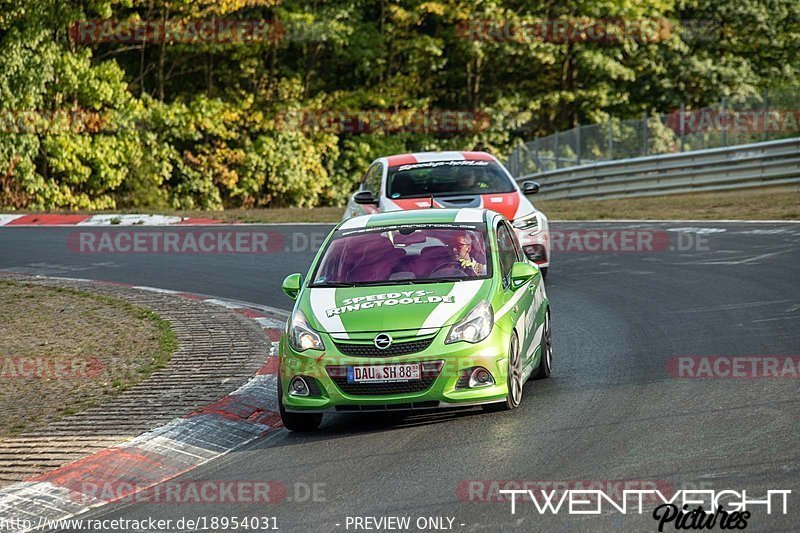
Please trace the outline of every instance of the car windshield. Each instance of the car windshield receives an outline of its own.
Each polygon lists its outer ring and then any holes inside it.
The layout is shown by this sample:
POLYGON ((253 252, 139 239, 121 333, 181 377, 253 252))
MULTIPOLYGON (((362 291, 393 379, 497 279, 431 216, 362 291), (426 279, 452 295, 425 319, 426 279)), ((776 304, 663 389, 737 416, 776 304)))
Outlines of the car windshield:
POLYGON ((418 197, 508 193, 516 190, 507 175, 495 161, 476 161, 454 160, 407 164, 388 168, 387 196, 391 199, 413 198, 418 197))
POLYGON ((491 263, 488 259, 487 234, 485 224, 407 224, 374 229, 338 230, 328 245, 318 265, 311 287, 320 287, 384 285, 485 279, 491 276, 491 263))

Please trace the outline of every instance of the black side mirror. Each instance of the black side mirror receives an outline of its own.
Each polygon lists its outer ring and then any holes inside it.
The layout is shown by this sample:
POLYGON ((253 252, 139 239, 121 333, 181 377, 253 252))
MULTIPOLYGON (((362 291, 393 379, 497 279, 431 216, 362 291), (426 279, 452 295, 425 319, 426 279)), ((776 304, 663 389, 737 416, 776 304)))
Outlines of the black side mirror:
POLYGON ((354 196, 355 203, 360 204, 377 204, 378 202, 374 197, 371 191, 366 190, 357 192, 354 196))
POLYGON ((525 194, 534 194, 538 193, 541 187, 539 183, 534 181, 525 181, 522 185, 524 195, 525 194))

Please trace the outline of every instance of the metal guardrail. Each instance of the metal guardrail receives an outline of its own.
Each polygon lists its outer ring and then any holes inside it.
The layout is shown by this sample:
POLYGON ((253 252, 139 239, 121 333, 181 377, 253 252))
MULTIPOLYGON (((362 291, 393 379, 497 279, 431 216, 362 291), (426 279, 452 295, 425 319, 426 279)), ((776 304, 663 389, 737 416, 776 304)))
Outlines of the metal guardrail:
POLYGON ((700 108, 688 107, 682 103, 680 107, 666 113, 643 112, 641 118, 623 118, 609 115, 602 123, 582 124, 541 137, 537 137, 517 146, 509 155, 506 165, 512 175, 539 173, 601 161, 608 161, 717 148, 722 148, 789 138, 800 135, 797 111, 800 107, 800 86, 767 87, 760 95, 749 91, 722 97, 720 101, 700 108))
POLYGON ((535 180, 543 186, 536 198, 545 200, 560 199, 606 199, 626 197, 638 197, 740 189, 774 187, 797 187, 800 191, 800 137, 789 139, 705 150, 610 161, 531 174, 514 178, 519 182, 535 180))

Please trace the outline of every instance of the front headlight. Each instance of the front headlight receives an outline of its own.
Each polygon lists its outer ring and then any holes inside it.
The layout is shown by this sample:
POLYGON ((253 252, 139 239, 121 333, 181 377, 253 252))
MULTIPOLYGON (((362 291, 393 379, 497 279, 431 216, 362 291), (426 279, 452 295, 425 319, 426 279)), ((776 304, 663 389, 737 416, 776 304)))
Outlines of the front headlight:
POLYGON ((535 212, 531 214, 517 219, 512 224, 515 229, 523 231, 527 231, 533 233, 537 232, 541 230, 541 224, 538 216, 535 212))
POLYGON ((492 329, 494 320, 492 307, 489 302, 484 300, 475 306, 466 317, 456 324, 452 326, 444 343, 449 344, 461 341, 465 341, 471 343, 477 343, 485 339, 490 333, 492 329))
POLYGON ((294 315, 290 324, 288 333, 290 346, 296 351, 301 352, 305 351, 309 349, 324 350, 325 347, 321 337, 309 324, 303 312, 298 310, 294 315))

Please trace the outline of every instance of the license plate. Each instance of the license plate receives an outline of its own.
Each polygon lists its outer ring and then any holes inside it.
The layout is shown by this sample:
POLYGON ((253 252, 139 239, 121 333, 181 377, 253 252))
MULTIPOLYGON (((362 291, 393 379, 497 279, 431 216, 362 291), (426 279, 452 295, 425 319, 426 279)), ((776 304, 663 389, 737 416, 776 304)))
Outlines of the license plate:
POLYGON ((360 366, 350 366, 347 370, 347 379, 348 383, 369 383, 402 382, 419 380, 421 377, 421 369, 418 363, 411 364, 366 365, 360 366))

